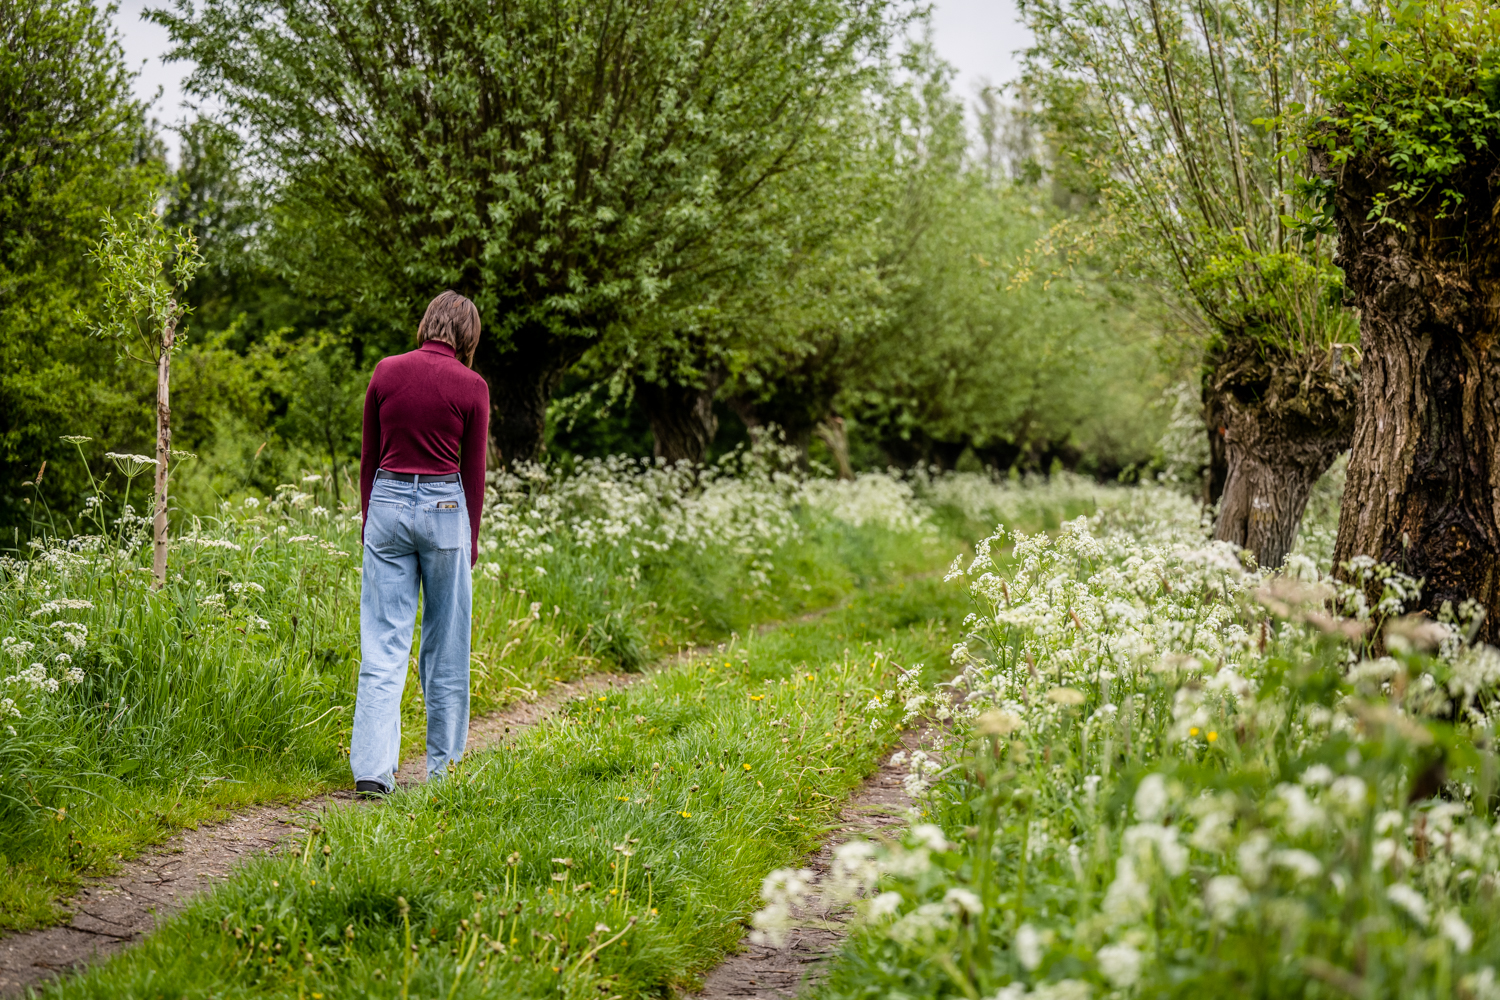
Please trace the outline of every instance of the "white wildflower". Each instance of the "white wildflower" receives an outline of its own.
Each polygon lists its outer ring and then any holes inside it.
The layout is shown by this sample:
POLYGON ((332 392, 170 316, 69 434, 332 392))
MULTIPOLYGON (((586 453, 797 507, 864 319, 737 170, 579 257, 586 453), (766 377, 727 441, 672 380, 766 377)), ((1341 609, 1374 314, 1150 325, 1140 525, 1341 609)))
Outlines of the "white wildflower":
POLYGON ((1389 885, 1386 892, 1387 899, 1403 910, 1420 925, 1426 926, 1430 918, 1429 904, 1422 894, 1403 882, 1389 885))
POLYGON ((1368 790, 1365 782, 1357 776, 1345 775, 1336 779, 1329 788, 1329 799, 1343 811, 1352 814, 1362 813, 1368 803, 1368 790))
POLYGON ((1233 875, 1222 875, 1211 878, 1205 888, 1204 897, 1206 906, 1212 918, 1219 923, 1227 923, 1243 908, 1250 902, 1250 895, 1241 879, 1233 875))
POLYGON ((1030 995, 1029 1000, 1089 1000, 1091 993, 1091 986, 1085 981, 1070 979, 1066 979, 1051 983, 1040 984, 1030 995))
POLYGON ((983 904, 979 897, 970 890, 956 887, 948 889, 944 897, 944 903, 949 905, 955 913, 962 911, 971 915, 979 914, 983 909, 983 904))
POLYGON ((1042 934, 1029 923, 1024 923, 1017 931, 1014 939, 1013 948, 1019 962, 1028 971, 1035 971, 1040 965, 1044 956, 1045 943, 1042 934))
POLYGON ((1451 941, 1458 952, 1466 955, 1472 947, 1474 935, 1472 930, 1459 914, 1453 911, 1443 913, 1439 921, 1439 926, 1443 935, 1451 941))
POLYGON ((1141 975, 1144 957, 1137 949, 1126 943, 1119 943, 1102 947, 1096 954, 1101 974, 1118 989, 1128 989, 1137 983, 1141 975))
POLYGON ((1301 783, 1310 787, 1323 787, 1329 785, 1334 780, 1334 773, 1331 768, 1324 764, 1315 764, 1304 771, 1300 779, 1301 783))
POLYGON ((1116 874, 1106 893, 1102 909, 1115 926, 1119 926, 1134 923, 1149 910, 1150 902, 1147 885, 1138 878, 1131 855, 1123 855, 1116 860, 1116 874))
POLYGON ((1321 862, 1313 855, 1305 850, 1295 849, 1273 851, 1269 858, 1273 866, 1291 871, 1297 878, 1305 880, 1317 878, 1324 871, 1321 862))
POLYGON ((1159 774, 1149 774, 1140 783, 1136 791, 1134 802, 1136 815, 1139 820, 1150 821, 1157 821, 1165 814, 1169 799, 1165 778, 1159 774))
POLYGON ((1475 1000, 1500 1000, 1500 979, 1492 966, 1484 966, 1476 972, 1465 976, 1460 983, 1467 996, 1475 1000))
POLYGON ((1269 855, 1271 843, 1270 837, 1263 831, 1256 831, 1243 841, 1237 851, 1236 857, 1241 874, 1250 886, 1258 886, 1265 881, 1269 874, 1270 868, 1269 855))
POLYGON ((894 915, 899 912, 903 899, 899 892, 887 891, 877 896, 871 900, 867 910, 867 918, 871 920, 879 920, 894 915))
POLYGON ((911 828, 910 835, 920 845, 932 851, 943 852, 955 850, 957 846, 947 840, 941 828, 934 824, 920 824, 911 828))

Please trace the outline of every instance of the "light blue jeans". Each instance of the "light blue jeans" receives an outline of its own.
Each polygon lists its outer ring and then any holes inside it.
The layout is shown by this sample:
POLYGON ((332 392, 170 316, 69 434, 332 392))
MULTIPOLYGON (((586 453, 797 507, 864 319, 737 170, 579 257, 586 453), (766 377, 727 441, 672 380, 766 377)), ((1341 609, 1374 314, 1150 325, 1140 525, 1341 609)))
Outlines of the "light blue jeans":
POLYGON ((373 780, 392 790, 400 749, 400 705, 407 674, 420 588, 423 597, 419 673, 427 715, 427 768, 429 779, 437 779, 463 755, 467 738, 470 702, 471 591, 470 526, 461 483, 410 483, 377 478, 374 484, 365 522, 361 598, 361 663, 349 759, 355 780, 373 780))

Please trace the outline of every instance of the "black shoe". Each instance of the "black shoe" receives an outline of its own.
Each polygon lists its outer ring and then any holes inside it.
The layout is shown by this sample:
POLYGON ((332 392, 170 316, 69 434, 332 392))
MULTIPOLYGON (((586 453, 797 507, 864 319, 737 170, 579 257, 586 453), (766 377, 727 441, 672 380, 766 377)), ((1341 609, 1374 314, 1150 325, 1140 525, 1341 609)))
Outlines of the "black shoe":
POLYGON ((378 781, 370 780, 358 780, 355 787, 356 797, 368 799, 384 799, 388 793, 388 789, 378 781))

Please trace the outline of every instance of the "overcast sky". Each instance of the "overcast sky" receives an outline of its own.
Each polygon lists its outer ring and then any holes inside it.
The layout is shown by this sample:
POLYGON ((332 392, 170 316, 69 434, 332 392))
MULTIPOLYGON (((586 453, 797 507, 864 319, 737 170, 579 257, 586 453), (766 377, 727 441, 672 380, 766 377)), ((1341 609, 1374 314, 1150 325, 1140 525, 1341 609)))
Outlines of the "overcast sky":
MULTIPOLYGON (((1000 84, 1014 78, 1017 67, 1016 53, 1029 43, 1028 33, 1017 23, 1014 0, 935 0, 933 22, 935 41, 940 54, 958 69, 957 89, 961 96, 971 98, 981 79, 1000 84)), ((154 106, 155 116, 165 124, 175 124, 184 118, 182 80, 189 68, 183 63, 163 63, 161 57, 169 45, 165 29, 141 19, 142 10, 152 6, 166 6, 161 0, 119 0, 118 23, 128 63, 140 69, 136 90, 142 98, 162 91, 154 106)), ((168 145, 175 151, 177 144, 168 137, 168 145)))

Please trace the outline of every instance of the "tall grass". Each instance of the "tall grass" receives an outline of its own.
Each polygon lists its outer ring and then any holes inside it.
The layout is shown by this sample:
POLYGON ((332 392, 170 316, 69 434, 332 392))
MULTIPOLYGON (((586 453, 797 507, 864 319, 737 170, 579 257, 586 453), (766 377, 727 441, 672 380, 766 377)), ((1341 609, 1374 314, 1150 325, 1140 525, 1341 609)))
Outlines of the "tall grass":
MULTIPOLYGON (((348 780, 345 756, 357 674, 360 525, 356 509, 335 507, 328 483, 316 476, 204 512, 176 511, 168 583, 158 592, 150 589, 146 521, 131 508, 146 461, 121 455, 110 470, 91 470, 92 492, 81 511, 55 521, 78 530, 41 537, 30 551, 0 560, 0 863, 0 930, 51 920, 57 893, 141 845, 238 803, 298 795, 348 780)), ((620 460, 588 463, 567 476, 538 466, 493 478, 475 578, 474 705, 482 712, 600 666, 634 669, 664 652, 835 602, 861 585, 940 566, 960 544, 952 526, 1032 502, 1026 489, 977 477, 864 476, 850 484, 807 478, 772 448, 735 453, 714 468, 694 470, 620 460)), ((1052 484, 1049 502, 1092 508, 1105 491, 1078 479, 1052 484)), ((403 705, 408 742, 421 740, 421 693, 413 677, 403 705)))

